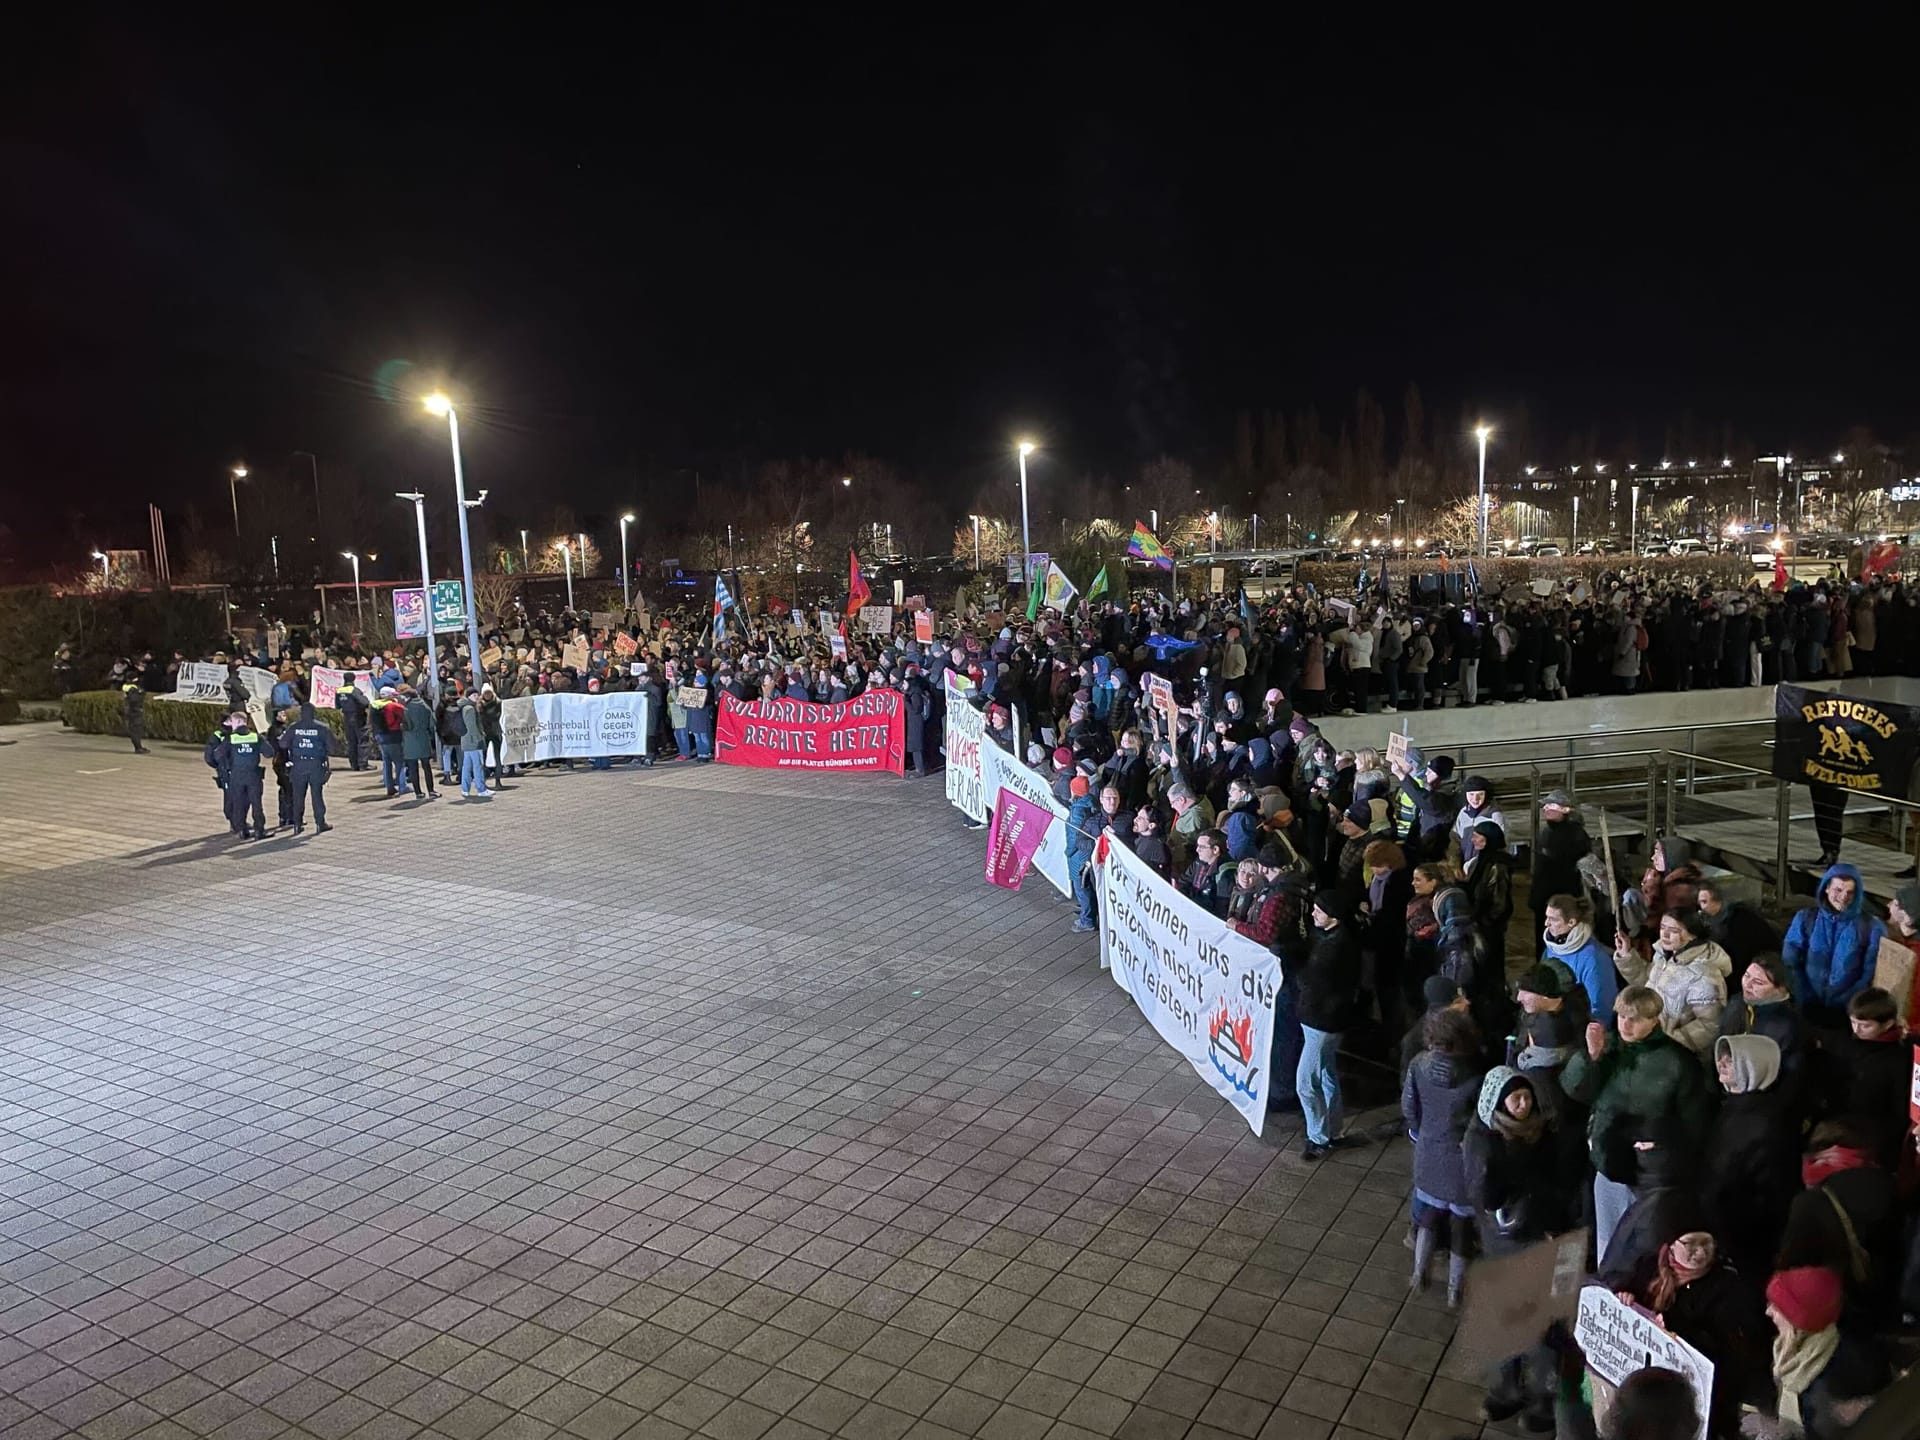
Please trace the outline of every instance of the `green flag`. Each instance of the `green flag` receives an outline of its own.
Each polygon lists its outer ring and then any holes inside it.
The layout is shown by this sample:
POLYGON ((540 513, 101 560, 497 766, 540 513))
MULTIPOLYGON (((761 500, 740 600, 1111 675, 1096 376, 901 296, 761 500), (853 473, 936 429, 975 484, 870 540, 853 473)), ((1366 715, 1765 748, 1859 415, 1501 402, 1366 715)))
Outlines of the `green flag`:
POLYGON ((1029 598, 1026 617, 1030 622, 1037 619, 1040 605, 1043 576, 1033 576, 1029 584, 1029 598))
POLYGON ((1090 604, 1098 600, 1108 592, 1108 580, 1106 567, 1104 563, 1090 584, 1086 593, 1086 599, 1090 604))

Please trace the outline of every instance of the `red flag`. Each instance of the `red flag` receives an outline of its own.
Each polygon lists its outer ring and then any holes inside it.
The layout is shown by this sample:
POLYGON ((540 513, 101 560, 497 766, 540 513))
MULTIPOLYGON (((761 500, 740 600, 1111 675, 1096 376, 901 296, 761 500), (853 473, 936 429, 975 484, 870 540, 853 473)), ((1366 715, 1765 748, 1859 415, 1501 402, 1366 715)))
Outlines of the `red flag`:
POLYGON ((850 616, 857 614, 861 607, 870 600, 871 590, 864 578, 857 557, 857 552, 850 550, 850 580, 849 585, 850 595, 846 613, 850 616))
POLYGON ((1900 549, 1898 545, 1888 542, 1878 542, 1868 548, 1863 560, 1862 579, 1870 579, 1889 567, 1899 558, 1900 549))
POLYGON ((1789 578, 1784 562, 1783 552, 1776 549, 1774 556, 1774 572, 1772 589, 1777 592, 1786 590, 1789 583, 1789 578))

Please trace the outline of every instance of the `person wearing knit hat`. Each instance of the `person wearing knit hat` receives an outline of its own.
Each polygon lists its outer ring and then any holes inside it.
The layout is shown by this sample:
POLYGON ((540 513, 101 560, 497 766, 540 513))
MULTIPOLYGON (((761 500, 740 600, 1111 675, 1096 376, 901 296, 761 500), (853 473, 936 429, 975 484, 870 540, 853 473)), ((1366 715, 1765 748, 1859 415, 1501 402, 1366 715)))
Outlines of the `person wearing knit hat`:
POLYGON ((1301 1050, 1295 1076, 1296 1092, 1305 1119, 1302 1158, 1318 1162, 1332 1149, 1364 1143, 1364 1138, 1345 1136, 1337 1061, 1344 1034, 1355 1021, 1361 977, 1358 939, 1350 922, 1351 906, 1343 892, 1328 887, 1314 893, 1312 929, 1306 955, 1295 969, 1294 1017, 1301 1027, 1301 1050))
POLYGON ((1461 788, 1462 806, 1453 819, 1450 829, 1453 841, 1463 858, 1472 848, 1470 836, 1475 826, 1483 821, 1490 821, 1510 832, 1505 816, 1499 807, 1490 783, 1483 775, 1469 775, 1461 788))
POLYGON ((1878 1393, 1892 1380, 1886 1353, 1873 1336, 1839 1328, 1845 1290, 1840 1274, 1825 1266, 1785 1267, 1773 1275, 1766 1288, 1767 1315, 1777 1330, 1772 1355, 1776 1401, 1774 1417, 1748 1416, 1741 1431, 1760 1440, 1780 1440, 1793 1435, 1826 1436, 1843 1432, 1860 1411, 1859 1401, 1878 1393))
POLYGON ((1525 972, 1516 984, 1516 992, 1524 997, 1528 995, 1551 1000, 1564 999, 1564 989, 1561 977, 1552 967, 1544 964, 1537 964, 1525 972))

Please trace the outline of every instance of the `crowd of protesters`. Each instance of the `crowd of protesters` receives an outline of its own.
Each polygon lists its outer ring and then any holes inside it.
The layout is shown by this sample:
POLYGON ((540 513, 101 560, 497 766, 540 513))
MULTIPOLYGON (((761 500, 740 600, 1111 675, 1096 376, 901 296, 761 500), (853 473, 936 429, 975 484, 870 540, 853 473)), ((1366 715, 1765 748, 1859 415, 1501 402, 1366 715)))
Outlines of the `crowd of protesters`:
MULTIPOLYGON (((1412 1151, 1409 1284, 1426 1288, 1443 1253, 1446 1302, 1460 1304, 1474 1259, 1590 1227, 1596 1273, 1714 1361, 1713 1395, 1700 1397, 1715 1435, 1838 1435, 1889 1380, 1888 1336, 1920 1317, 1920 1137, 1908 1115, 1919 992, 1891 993, 1873 983, 1884 938, 1920 956, 1920 885, 1909 884, 1876 916, 1852 867, 1835 863, 1784 932, 1697 865, 1683 839, 1661 838, 1638 876, 1611 875, 1571 796, 1551 790, 1516 835, 1511 797, 1437 753, 1337 749, 1313 723, 1328 710, 1530 701, 1656 686, 1678 690, 1853 673, 1915 673, 1920 639, 1907 590, 1894 580, 1713 594, 1621 581, 1447 604, 1365 592, 1341 601, 1301 586, 1256 607, 1243 596, 1110 601, 1029 615, 983 606, 935 621, 933 640, 917 640, 910 613, 892 635, 828 634, 796 612, 728 619, 715 637, 698 605, 598 628, 578 614, 535 612, 489 631, 480 674, 457 639, 431 674, 418 647, 363 648, 344 635, 288 634, 277 655, 253 641, 212 658, 273 668, 275 724, 301 712, 313 664, 370 672, 373 698, 341 691, 351 768, 379 766, 387 795, 433 796, 436 772, 479 794, 502 786, 500 704, 520 694, 646 690, 656 725, 632 762, 710 761, 717 696, 839 702, 884 685, 904 694, 909 779, 938 770, 949 686, 986 712, 986 737, 1042 774, 1065 809, 1077 931, 1096 928, 1090 865, 1101 841, 1127 846, 1181 893, 1281 959, 1269 1108, 1299 1113, 1307 1162, 1369 1141, 1346 1124, 1348 1088, 1398 1096, 1412 1151), (1156 702, 1153 679, 1171 682, 1172 714, 1156 702)), ((1490 1377, 1486 1416, 1548 1431, 1569 1398, 1570 1337, 1557 1327, 1490 1377)), ((171 690, 167 664, 143 656, 118 683, 171 690)))

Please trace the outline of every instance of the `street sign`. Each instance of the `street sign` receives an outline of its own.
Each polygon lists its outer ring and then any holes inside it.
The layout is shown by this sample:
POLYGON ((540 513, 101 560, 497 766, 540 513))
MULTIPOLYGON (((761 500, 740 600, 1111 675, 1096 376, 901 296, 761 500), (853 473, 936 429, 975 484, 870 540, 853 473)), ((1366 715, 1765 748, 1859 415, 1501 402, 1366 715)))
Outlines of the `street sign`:
POLYGON ((458 580, 442 580, 433 583, 431 600, 433 628, 436 633, 464 630, 466 622, 466 610, 463 583, 458 580))

